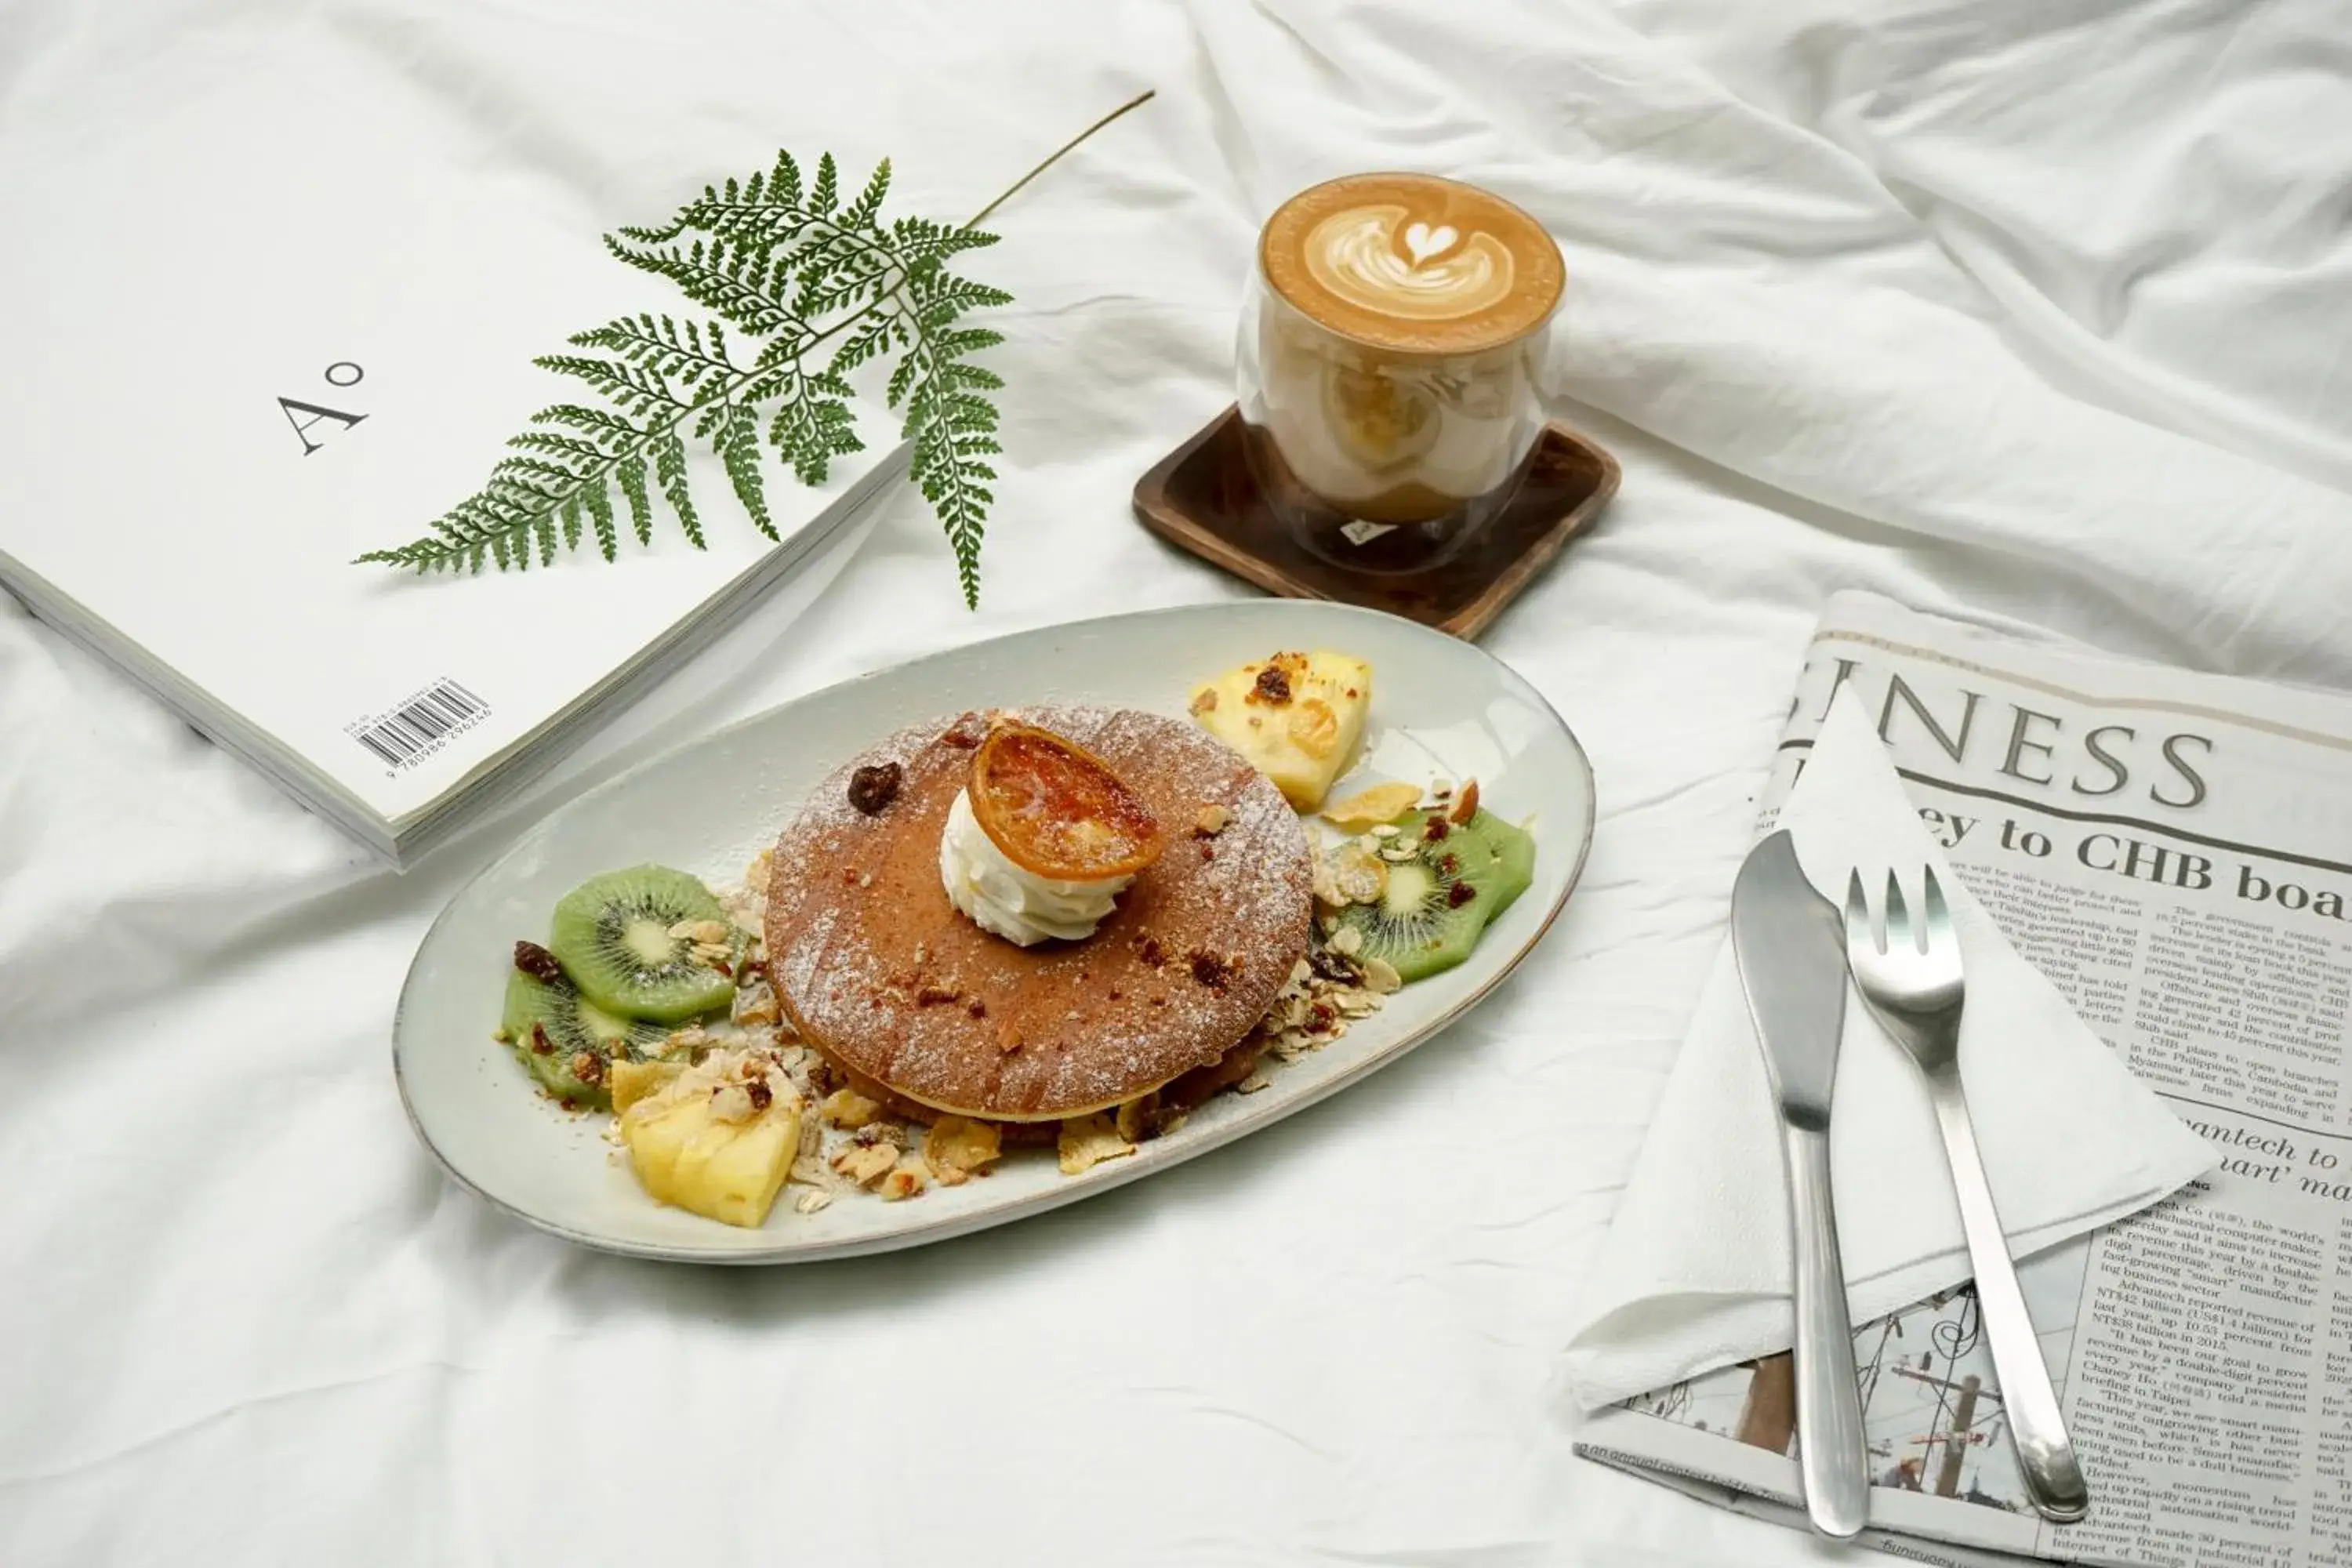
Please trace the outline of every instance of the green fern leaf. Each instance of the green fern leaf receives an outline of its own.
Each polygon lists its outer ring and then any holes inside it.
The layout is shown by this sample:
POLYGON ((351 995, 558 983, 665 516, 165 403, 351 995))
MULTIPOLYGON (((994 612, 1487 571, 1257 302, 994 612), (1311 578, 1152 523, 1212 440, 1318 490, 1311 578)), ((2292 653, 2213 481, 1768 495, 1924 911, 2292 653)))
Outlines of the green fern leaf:
POLYGON ((756 528, 771 541, 782 542, 769 511, 765 497, 756 417, 744 405, 728 404, 724 422, 714 447, 724 464, 734 491, 756 528))
POLYGON ((608 563, 617 559, 617 531, 610 493, 605 485, 601 482, 583 489, 582 495, 588 510, 601 555, 608 563))
POLYGON ((683 444, 673 432, 656 438, 652 447, 656 476, 687 538, 698 551, 708 548, 687 485, 686 455, 683 444))
POLYGON ((641 545, 650 545, 652 531, 652 512, 647 492, 646 465, 643 458, 633 456, 618 465, 615 473, 626 500, 635 537, 641 545))
POLYGON ((840 165, 828 152, 808 172, 782 149, 769 167, 708 184, 659 226, 617 227, 604 241, 616 259, 668 283, 709 315, 637 312, 573 334, 566 348, 535 362, 591 395, 539 410, 481 485, 409 543, 361 557, 424 573, 548 565, 591 536, 605 561, 618 558, 622 502, 639 544, 650 545, 654 525, 650 484, 657 484, 689 542, 708 547, 688 480, 687 440, 708 443, 751 523, 771 540, 780 536, 766 494, 764 444, 804 484, 824 484, 833 459, 860 450, 850 374, 888 362, 880 390, 902 418, 913 479, 937 512, 952 546, 966 603, 977 604, 980 551, 995 475, 1000 377, 968 358, 1003 341, 996 331, 958 324, 968 311, 1009 303, 1011 295, 947 270, 954 257, 997 243, 994 234, 909 215, 885 219, 893 168, 883 159, 845 205, 840 165))

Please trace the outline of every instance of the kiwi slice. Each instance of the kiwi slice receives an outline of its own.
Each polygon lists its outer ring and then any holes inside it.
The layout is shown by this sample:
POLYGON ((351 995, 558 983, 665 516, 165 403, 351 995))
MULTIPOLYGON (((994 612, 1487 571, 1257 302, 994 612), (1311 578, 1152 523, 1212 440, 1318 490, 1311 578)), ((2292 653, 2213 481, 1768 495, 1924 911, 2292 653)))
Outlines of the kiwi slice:
POLYGON ((1444 874, 1469 882, 1475 889, 1485 921, 1493 921, 1531 884, 1536 848, 1530 835, 1480 807, 1468 824, 1458 824, 1436 812, 1412 811, 1395 819, 1401 837, 1428 845, 1444 874), (1433 821, 1444 824, 1431 837, 1433 821))
POLYGON ((590 1003, 565 976, 545 982, 518 969, 509 977, 500 1027, 522 1064, 552 1097, 572 1105, 608 1108, 607 1068, 616 1054, 641 1060, 658 1052, 669 1031, 661 1026, 618 1017, 590 1003))
POLYGON ((1459 964, 1469 955, 1486 920, 1486 900, 1466 873, 1476 858, 1483 871, 1491 861, 1482 845, 1474 856, 1449 847, 1446 840, 1405 840, 1401 837, 1396 842, 1413 842, 1416 852, 1412 859, 1388 862, 1385 891, 1378 903, 1345 905, 1338 914, 1341 929, 1354 928, 1361 938, 1352 955, 1360 961, 1378 957, 1388 963, 1407 983, 1459 964))
POLYGON ((721 906, 698 879, 669 868, 645 865, 590 879, 563 897, 554 910, 549 948, 585 999, 606 1012, 649 1022, 676 1025, 728 1005, 733 996, 732 966, 744 943, 721 906), (692 935, 671 935, 680 926, 713 922, 724 929, 727 970, 723 973, 697 953, 700 945, 692 935))
POLYGON ((1456 847, 1465 876, 1471 879, 1486 903, 1486 918, 1490 923, 1531 885, 1535 858, 1534 839, 1525 831, 1480 807, 1468 824, 1450 824, 1445 842, 1456 847))

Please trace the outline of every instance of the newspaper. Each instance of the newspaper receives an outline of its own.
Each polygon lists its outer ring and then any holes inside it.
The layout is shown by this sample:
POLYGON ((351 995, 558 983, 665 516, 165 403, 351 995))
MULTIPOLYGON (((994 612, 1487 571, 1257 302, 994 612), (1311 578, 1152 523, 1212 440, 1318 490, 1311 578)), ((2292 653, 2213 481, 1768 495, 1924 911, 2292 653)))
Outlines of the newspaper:
MULTIPOLYGON (((1927 826, 2014 944, 2182 1119, 2218 1145, 2218 1171, 2156 1208, 2024 1263, 2022 1288, 2094 1496, 2089 1519, 2066 1527, 2041 1521, 2025 1499, 1972 1292, 1966 1287, 1858 1328, 1854 1339, 1874 1484, 1869 1543, 1917 1561, 1981 1566, 2027 1558, 2168 1568, 2306 1568, 2352 1563, 2352 699, 2169 669, 1924 617, 1866 595, 1838 595, 1814 635, 1761 805, 1761 832, 1776 819, 1836 690, 1851 689, 1872 713, 1927 826)), ((1579 1450, 1726 1506, 1802 1527, 1793 1450, 1793 1380, 1786 1354, 1701 1376, 1594 1415, 1580 1434, 1579 1450)))

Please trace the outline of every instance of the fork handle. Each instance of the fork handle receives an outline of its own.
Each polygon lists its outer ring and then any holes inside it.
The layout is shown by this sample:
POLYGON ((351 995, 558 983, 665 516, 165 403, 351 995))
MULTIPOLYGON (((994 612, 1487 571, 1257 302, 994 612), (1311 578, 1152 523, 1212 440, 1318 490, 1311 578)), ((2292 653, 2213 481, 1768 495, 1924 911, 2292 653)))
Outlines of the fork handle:
POLYGON ((2021 1292, 1978 1150, 1966 1101, 1956 1074, 1930 1076, 1928 1086, 1948 1154, 1974 1273, 1981 1319, 2025 1488, 2038 1512, 2062 1524, 2084 1519, 2089 1508, 2088 1494, 2021 1292))
POLYGON ((1868 1508, 1866 1454, 1847 1297, 1832 1199, 1829 1144, 1827 1131, 1788 1125, 1784 1127, 1794 1246, 1795 1375, 1801 1473, 1809 1521, 1822 1535, 1843 1539, 1855 1535, 1866 1521, 1868 1508))

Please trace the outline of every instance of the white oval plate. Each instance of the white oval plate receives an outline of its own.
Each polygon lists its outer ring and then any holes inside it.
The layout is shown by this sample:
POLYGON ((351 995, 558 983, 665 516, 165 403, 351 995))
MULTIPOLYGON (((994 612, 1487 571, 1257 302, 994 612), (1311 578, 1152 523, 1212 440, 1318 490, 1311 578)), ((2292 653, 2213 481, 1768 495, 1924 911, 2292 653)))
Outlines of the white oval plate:
POLYGON ((1039 629, 929 657, 803 697, 650 760, 555 810, 458 892, 425 937, 408 973, 394 1024, 394 1068, 417 1134, 456 1180, 520 1219, 583 1246, 635 1256, 712 1263, 782 1263, 846 1257, 931 1242, 1041 1212, 1171 1167, 1290 1114, 1395 1059, 1472 1006, 1524 957, 1561 909, 1586 860, 1595 812, 1591 774, 1580 745, 1543 698, 1517 673, 1475 647, 1394 616, 1325 603, 1258 600, 1171 609, 1039 629), (840 761, 901 726, 969 709, 1049 702, 1116 704, 1181 715, 1191 681, 1278 648, 1342 649, 1373 663, 1374 698, 1362 760, 1337 794, 1375 780, 1478 779, 1485 805, 1531 827, 1538 846, 1533 887, 1488 930, 1465 964, 1407 987, 1322 1050, 1270 1069, 1268 1089, 1213 1099, 1171 1133, 1075 1178, 1061 1175, 1050 1150, 1012 1150, 991 1177, 893 1204, 849 1193, 813 1215, 795 1212, 787 1191, 761 1229, 735 1228, 652 1202, 601 1135, 607 1118, 568 1115, 536 1095, 508 1050, 493 1042, 513 941, 543 938, 552 905, 590 875, 649 860, 723 880, 734 879, 840 761))

